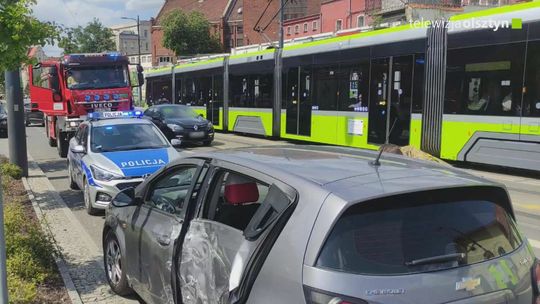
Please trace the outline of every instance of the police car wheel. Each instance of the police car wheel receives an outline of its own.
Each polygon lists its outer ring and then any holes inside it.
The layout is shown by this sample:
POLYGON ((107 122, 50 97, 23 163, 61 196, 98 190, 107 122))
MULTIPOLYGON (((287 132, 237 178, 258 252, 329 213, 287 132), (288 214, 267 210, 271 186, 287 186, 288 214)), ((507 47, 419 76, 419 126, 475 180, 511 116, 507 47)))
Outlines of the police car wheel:
POLYGON ((96 215, 99 211, 99 210, 93 207, 91 202, 90 195, 90 187, 85 178, 84 183, 84 191, 83 189, 85 207, 88 214, 91 215, 96 215))
POLYGON ((74 182, 72 171, 71 165, 68 160, 68 174, 70 189, 75 190, 79 190, 79 187, 75 181, 74 182))
POLYGON ((110 287, 117 295, 126 296, 132 294, 133 290, 129 287, 127 277, 125 273, 123 255, 117 238, 113 232, 109 231, 105 237, 103 246, 104 266, 106 273, 106 277, 110 287))

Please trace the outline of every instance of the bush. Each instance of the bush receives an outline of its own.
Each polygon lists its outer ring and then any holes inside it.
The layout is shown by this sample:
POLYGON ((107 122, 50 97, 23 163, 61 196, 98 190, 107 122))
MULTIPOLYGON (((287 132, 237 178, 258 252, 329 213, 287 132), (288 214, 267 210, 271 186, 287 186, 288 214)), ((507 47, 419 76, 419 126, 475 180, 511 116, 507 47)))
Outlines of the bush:
POLYGON ((3 161, 0 165, 0 173, 4 176, 8 176, 14 179, 18 180, 22 178, 22 169, 16 165, 10 163, 4 162, 3 161))
POLYGON ((37 296, 37 286, 31 282, 26 281, 17 276, 13 275, 8 272, 8 284, 9 302, 18 304, 33 303, 37 296))
POLYGON ((38 298, 41 293, 40 288, 59 278, 57 273, 54 259, 59 253, 52 238, 41 230, 41 226, 32 213, 32 209, 27 205, 28 199, 25 191, 21 191, 22 185, 20 181, 15 181, 14 178, 20 178, 20 169, 0 159, 0 174, 2 174, 2 183, 4 203, 4 220, 7 263, 8 288, 10 303, 18 303, 23 304, 41 302, 38 298))

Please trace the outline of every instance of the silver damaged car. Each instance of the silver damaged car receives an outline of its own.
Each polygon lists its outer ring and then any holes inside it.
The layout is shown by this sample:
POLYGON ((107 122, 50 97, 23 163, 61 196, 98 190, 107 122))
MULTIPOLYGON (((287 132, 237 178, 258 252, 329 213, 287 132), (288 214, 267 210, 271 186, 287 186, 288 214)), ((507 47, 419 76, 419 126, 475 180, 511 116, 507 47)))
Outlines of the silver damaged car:
POLYGON ((330 304, 490 303, 538 303, 538 284, 540 268, 527 241, 517 228, 511 203, 504 187, 454 169, 392 155, 383 155, 380 163, 374 162, 377 153, 345 148, 296 146, 233 150, 200 155, 171 162, 135 189, 127 189, 118 194, 108 209, 103 232, 104 263, 109 284, 116 293, 123 295, 135 292, 148 303, 251 303, 264 304, 287 303, 330 304))

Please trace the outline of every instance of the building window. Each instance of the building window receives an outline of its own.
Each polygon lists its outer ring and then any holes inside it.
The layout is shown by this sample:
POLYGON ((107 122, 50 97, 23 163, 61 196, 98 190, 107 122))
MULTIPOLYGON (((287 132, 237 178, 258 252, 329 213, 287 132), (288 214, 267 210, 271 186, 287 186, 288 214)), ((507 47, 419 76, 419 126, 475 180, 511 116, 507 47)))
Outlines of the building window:
POLYGON ((304 23, 304 32, 307 32, 308 30, 308 23, 304 23))
POLYGON ((239 47, 243 46, 244 45, 243 38, 237 38, 236 42, 236 46, 239 47))
POLYGON ((312 26, 312 30, 314 31, 318 30, 318 23, 317 21, 313 21, 312 26))
POLYGON ((147 38, 148 36, 148 30, 144 30, 144 37, 147 38))
POLYGON ((169 56, 165 57, 159 57, 159 62, 162 63, 167 63, 171 62, 171 57, 167 57, 169 56))
POLYGON ((291 28, 289 25, 287 28, 287 35, 291 35, 291 28))
POLYGON ((362 15, 361 15, 357 17, 357 27, 363 27, 365 24, 365 17, 362 15))
POLYGON ((339 18, 336 22, 336 32, 342 30, 342 20, 340 19, 339 18))
POLYGON ((295 34, 299 34, 300 30, 299 29, 299 25, 295 25, 295 34))
POLYGON ((237 26, 236 28, 236 32, 238 35, 242 35, 243 33, 243 26, 237 26))

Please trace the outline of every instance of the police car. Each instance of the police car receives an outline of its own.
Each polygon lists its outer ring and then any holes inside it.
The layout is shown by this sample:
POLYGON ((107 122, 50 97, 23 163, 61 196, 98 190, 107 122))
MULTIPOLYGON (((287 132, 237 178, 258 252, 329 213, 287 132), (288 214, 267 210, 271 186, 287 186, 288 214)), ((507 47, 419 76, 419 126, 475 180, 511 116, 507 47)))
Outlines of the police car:
POLYGON ((147 177, 180 155, 173 146, 179 145, 181 141, 175 140, 170 143, 160 130, 150 121, 139 118, 143 115, 141 111, 131 111, 127 112, 106 112, 89 114, 88 119, 80 125, 76 134, 70 141, 68 156, 68 172, 71 189, 82 189, 84 193, 84 202, 88 213, 94 215, 101 209, 105 209, 116 194, 124 189, 135 187, 147 177))

